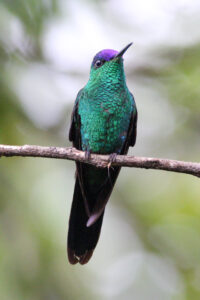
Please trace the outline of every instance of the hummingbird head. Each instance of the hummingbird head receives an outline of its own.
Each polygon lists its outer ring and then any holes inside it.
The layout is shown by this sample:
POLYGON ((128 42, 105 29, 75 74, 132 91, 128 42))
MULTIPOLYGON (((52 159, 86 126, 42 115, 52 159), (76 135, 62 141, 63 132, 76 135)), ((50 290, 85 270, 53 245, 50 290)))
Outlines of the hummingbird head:
POLYGON ((97 53, 94 58, 92 62, 90 76, 89 82, 92 83, 100 81, 104 81, 113 79, 115 82, 123 77, 124 77, 123 64, 123 55, 132 44, 133 43, 130 43, 120 51, 118 51, 110 49, 105 49, 97 53))

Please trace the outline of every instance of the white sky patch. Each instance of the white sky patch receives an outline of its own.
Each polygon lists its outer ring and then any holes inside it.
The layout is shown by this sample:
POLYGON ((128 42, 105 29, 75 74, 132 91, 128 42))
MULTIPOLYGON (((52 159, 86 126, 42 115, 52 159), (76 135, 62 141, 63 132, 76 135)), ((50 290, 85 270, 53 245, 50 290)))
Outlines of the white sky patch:
POLYGON ((13 83, 14 89, 18 96, 22 104, 25 111, 31 120, 38 126, 45 128, 56 125, 59 121, 61 116, 62 116, 63 110, 67 103, 71 103, 73 98, 75 99, 77 93, 79 88, 79 81, 67 75, 56 74, 43 66, 39 64, 32 64, 20 69, 16 69, 13 73, 18 75, 13 79, 13 83))
POLYGON ((1 27, 0 34, 0 39, 3 43, 5 46, 6 51, 9 53, 18 49, 24 53, 24 49, 25 43, 26 38, 23 26, 20 20, 16 17, 10 13, 1 5, 0 6, 0 29, 1 27))
POLYGON ((145 300, 150 299, 162 299, 169 300, 179 295, 183 295, 184 291, 182 279, 175 265, 169 259, 143 251, 137 252, 138 251, 121 255, 119 259, 116 259, 114 263, 107 264, 100 273, 98 267, 99 279, 92 283, 93 288, 103 296, 103 299, 130 299, 130 295, 133 295, 133 300, 141 299, 145 300))
POLYGON ((77 70, 77 72, 89 70, 93 56, 106 45, 112 46, 111 41, 109 44, 109 37, 105 33, 105 28, 96 14, 96 13, 91 7, 81 4, 81 2, 72 2, 71 0, 69 7, 70 11, 69 16, 65 16, 60 19, 55 19, 46 24, 46 28, 43 39, 43 51, 48 60, 62 70, 77 70))

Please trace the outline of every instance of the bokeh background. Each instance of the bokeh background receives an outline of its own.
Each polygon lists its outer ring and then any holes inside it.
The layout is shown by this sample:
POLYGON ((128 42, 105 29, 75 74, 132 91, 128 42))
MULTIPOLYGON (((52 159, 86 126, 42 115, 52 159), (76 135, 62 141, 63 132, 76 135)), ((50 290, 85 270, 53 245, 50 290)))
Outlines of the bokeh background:
MULTIPOLYGON (((69 146, 68 135, 70 116, 77 92, 87 82, 91 61, 96 52, 105 48, 121 49, 130 42, 135 42, 125 55, 125 67, 128 85, 135 97, 139 115, 137 144, 129 153, 136 155, 161 157, 192 161, 199 161, 200 155, 200 2, 196 0, 152 0, 148 1, 114 0, 95 1, 73 0, 5 0, 0 2, 0 144, 27 144, 69 146)), ((0 299, 5 300, 43 300, 84 299, 183 300, 200 299, 200 183, 198 179, 188 175, 168 173, 160 171, 123 168, 107 208, 100 240, 91 261, 87 266, 70 266, 66 254, 66 236, 74 182, 75 163, 69 161, 37 158, 0 158, 0 299)))

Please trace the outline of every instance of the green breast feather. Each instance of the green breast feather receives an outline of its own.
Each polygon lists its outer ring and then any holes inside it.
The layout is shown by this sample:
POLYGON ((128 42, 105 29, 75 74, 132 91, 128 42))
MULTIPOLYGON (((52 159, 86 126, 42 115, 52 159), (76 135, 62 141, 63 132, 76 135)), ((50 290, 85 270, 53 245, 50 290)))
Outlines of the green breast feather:
POLYGON ((119 87, 118 91, 108 90, 107 88, 107 93, 103 92, 106 90, 98 91, 91 93, 86 90, 83 93, 79 103, 78 113, 79 113, 81 121, 81 132, 82 148, 84 151, 87 150, 96 153, 100 153, 104 154, 109 153, 120 153, 127 135, 128 129, 133 108, 134 101, 131 95, 127 89, 121 90, 119 87))

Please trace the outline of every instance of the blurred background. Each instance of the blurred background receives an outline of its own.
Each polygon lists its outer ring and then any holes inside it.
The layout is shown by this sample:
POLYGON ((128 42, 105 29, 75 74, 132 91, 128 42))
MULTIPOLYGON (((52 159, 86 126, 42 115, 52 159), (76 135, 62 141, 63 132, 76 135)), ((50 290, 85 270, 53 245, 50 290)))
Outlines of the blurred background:
MULTIPOLYGON (((196 0, 162 0, 139 1, 123 0, 86 1, 60 0, 2 0, 0 7, 0 144, 27 144, 69 146, 68 133, 71 112, 78 90, 86 84, 92 59, 97 52, 105 48, 120 50, 131 41, 135 44, 125 54, 125 67, 128 86, 135 96, 139 115, 137 144, 128 154, 144 156, 151 156, 192 161, 200 161, 200 137, 200 2, 196 0)), ((99 243, 90 262, 84 266, 72 266, 68 263, 66 253, 66 240, 69 215, 73 191, 75 164, 69 161, 35 158, 0 158, 0 299, 5 300, 45 300, 81 299, 187 300, 200 299, 200 182, 196 177, 159 171, 123 168, 107 207, 99 243)))

